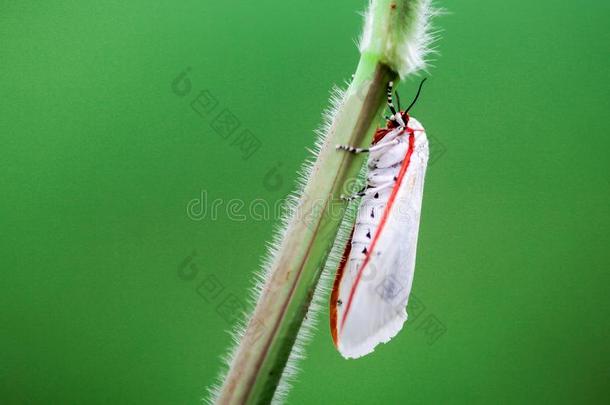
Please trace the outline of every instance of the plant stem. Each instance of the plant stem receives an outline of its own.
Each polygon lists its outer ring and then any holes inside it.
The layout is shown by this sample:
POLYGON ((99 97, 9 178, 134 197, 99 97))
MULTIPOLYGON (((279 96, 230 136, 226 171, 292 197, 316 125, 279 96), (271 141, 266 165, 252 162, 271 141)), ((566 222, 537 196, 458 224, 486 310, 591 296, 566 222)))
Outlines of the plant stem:
POLYGON ((346 204, 339 197, 347 181, 356 177, 363 162, 363 157, 335 150, 336 143, 360 146, 368 145, 383 108, 386 87, 388 82, 397 78, 397 74, 380 60, 396 11, 396 1, 380 0, 373 3, 371 21, 371 44, 361 56, 355 75, 335 115, 298 205, 297 214, 292 218, 279 251, 275 256, 268 279, 235 355, 218 400, 219 404, 258 404, 267 403, 271 400, 311 300, 314 291, 340 225, 346 204))

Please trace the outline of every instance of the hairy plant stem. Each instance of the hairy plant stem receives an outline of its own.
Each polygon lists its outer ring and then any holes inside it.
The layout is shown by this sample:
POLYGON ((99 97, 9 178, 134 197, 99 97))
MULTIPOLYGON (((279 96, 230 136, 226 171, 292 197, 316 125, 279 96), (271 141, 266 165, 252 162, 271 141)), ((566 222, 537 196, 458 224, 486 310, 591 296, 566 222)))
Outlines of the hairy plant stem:
POLYGON ((337 151, 334 145, 343 144, 362 146, 368 145, 381 113, 385 105, 384 99, 387 82, 397 79, 397 74, 379 59, 392 26, 392 19, 396 12, 396 1, 380 0, 372 4, 372 45, 361 57, 355 74, 335 115, 298 205, 297 213, 291 221, 279 251, 273 262, 269 277, 240 343, 218 398, 219 404, 267 404, 272 398, 311 300, 314 291, 340 225, 346 203, 339 198, 348 180, 356 178, 363 162, 363 157, 337 151))

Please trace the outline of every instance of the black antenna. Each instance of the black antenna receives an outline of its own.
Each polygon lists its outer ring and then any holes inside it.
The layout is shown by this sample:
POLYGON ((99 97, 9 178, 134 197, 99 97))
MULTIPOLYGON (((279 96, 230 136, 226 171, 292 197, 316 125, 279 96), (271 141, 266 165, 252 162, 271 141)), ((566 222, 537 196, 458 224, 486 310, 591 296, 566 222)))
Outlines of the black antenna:
POLYGON ((397 90, 394 91, 394 92, 396 99, 397 103, 398 111, 401 111, 401 107, 400 98, 397 90))
POLYGON ((405 113, 408 113, 411 108, 413 107, 417 100, 419 96, 423 85, 427 78, 424 78, 420 83, 417 93, 414 99, 409 106, 405 111, 405 113))

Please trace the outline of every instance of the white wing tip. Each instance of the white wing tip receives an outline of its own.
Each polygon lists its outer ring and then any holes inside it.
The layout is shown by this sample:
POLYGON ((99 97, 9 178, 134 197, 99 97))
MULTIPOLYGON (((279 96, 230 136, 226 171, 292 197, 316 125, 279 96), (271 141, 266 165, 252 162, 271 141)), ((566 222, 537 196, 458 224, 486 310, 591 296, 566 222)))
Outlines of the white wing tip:
POLYGON ((337 348, 342 357, 349 359, 354 359, 362 357, 373 352, 379 344, 388 342, 398 334, 402 329, 407 318, 407 314, 403 312, 398 314, 398 316, 392 319, 384 328, 380 329, 374 334, 362 342, 357 344, 346 347, 342 342, 341 335, 339 338, 339 344, 337 348))

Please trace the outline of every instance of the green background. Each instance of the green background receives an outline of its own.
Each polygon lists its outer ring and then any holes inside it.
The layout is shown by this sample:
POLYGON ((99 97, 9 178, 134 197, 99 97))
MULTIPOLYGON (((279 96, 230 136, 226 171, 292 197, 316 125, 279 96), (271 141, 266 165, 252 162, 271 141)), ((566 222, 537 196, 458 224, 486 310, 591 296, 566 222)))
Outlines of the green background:
MULTIPOLYGON (((295 173, 310 147, 331 87, 350 78, 359 57, 353 41, 359 35, 364 1, 316 1, 305 2, 191 1, 180 2, 98 1, 1 2, 0 11, 0 403, 110 403, 197 404, 220 369, 219 357, 228 348, 231 322, 221 304, 230 298, 243 301, 276 220, 248 217, 244 221, 228 218, 228 200, 279 202, 292 189, 295 173), (215 115, 226 108, 260 141, 260 148, 246 161, 232 135, 225 139, 212 127, 215 115), (222 204, 217 216, 187 214, 187 205, 203 193, 222 204), (218 102, 215 111, 202 117, 190 107, 203 89, 218 102), (172 89, 172 81, 189 66, 190 93, 180 97, 172 89), (217 297, 205 292, 201 285, 222 285, 217 297), (194 280, 186 280, 184 270, 192 269, 194 280), (194 250, 197 255, 179 272, 194 250)), ((414 293, 425 309, 390 344, 379 347, 374 354, 356 361, 342 360, 332 345, 325 312, 288 403, 598 403, 609 394, 610 365, 608 284, 610 215, 609 210, 609 2, 521 1, 460 2, 453 0, 440 3, 453 13, 436 21, 444 31, 437 58, 414 114, 424 123, 434 143, 425 192, 414 293), (430 335, 425 319, 435 319, 447 331, 439 337, 430 335)), ((413 96, 415 79, 401 84, 403 100, 413 96)))

